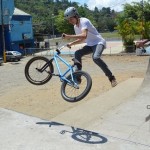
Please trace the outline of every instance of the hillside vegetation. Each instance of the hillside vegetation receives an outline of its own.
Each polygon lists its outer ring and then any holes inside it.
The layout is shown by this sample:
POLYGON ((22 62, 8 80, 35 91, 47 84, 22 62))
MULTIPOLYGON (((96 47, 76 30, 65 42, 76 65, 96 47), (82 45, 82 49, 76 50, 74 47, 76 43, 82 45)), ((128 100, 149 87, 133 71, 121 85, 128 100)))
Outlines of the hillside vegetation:
MULTIPOLYGON (((53 34, 53 32, 56 34, 60 34, 62 27, 64 30, 64 26, 66 29, 66 25, 62 26, 64 25, 61 23, 63 18, 63 14, 66 8, 72 6, 77 8, 80 15, 80 16, 89 18, 96 27, 97 28, 99 32, 103 32, 110 31, 110 32, 114 31, 114 28, 116 25, 115 19, 117 14, 114 10, 109 9, 111 8, 106 8, 98 9, 96 6, 94 10, 89 10, 88 6, 85 3, 84 6, 79 6, 79 3, 74 2, 70 2, 67 0, 37 0, 15 0, 15 7, 16 7, 32 15, 33 20, 34 32, 36 33, 49 34, 53 34)), ((69 32, 73 32, 73 27, 68 25, 69 32)))

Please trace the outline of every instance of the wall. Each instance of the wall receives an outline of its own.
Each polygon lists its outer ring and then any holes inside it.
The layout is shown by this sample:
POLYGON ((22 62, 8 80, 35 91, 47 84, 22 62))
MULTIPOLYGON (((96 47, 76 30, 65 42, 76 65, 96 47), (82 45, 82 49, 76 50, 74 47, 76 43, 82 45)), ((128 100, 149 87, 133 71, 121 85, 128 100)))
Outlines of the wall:
POLYGON ((0 0, 0 26, 2 23, 2 21, 4 25, 5 24, 9 24, 10 19, 14 12, 14 0, 0 0), (2 20, 1 16, 3 14, 3 22, 2 20), (2 5, 2 9, 1 11, 1 7, 2 5))
POLYGON ((12 17, 10 28, 10 36, 11 42, 10 40, 11 50, 16 50, 22 53, 23 55, 24 53, 24 48, 26 48, 33 47, 34 43, 33 37, 32 22, 32 17, 28 15, 28 16, 19 15, 15 15, 12 17))

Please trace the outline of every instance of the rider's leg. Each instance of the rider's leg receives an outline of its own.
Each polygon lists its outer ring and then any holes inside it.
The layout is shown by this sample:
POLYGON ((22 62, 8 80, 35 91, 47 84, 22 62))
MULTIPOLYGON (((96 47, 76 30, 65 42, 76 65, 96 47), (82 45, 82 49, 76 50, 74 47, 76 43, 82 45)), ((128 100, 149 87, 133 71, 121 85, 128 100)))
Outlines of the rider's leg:
POLYGON ((104 61, 100 58, 104 49, 104 46, 100 44, 98 45, 96 45, 92 47, 93 51, 93 60, 103 71, 108 78, 111 83, 113 87, 117 85, 117 83, 115 77, 110 70, 104 61))
MULTIPOLYGON (((81 64, 82 65, 82 57, 85 55, 92 53, 92 48, 88 46, 84 46, 83 48, 76 51, 75 53, 75 57, 81 64)), ((82 68, 82 66, 77 66, 76 65, 76 70, 81 70, 82 68)))
MULTIPOLYGON (((79 61, 80 64, 78 65, 77 63, 74 68, 76 72, 77 71, 82 69, 82 57, 85 55, 92 53, 92 48, 88 46, 84 46, 83 48, 76 51, 75 54, 75 60, 76 58, 78 62, 79 61)), ((76 80, 78 84, 80 84, 82 80, 80 76, 76 77, 75 82, 76 80)))

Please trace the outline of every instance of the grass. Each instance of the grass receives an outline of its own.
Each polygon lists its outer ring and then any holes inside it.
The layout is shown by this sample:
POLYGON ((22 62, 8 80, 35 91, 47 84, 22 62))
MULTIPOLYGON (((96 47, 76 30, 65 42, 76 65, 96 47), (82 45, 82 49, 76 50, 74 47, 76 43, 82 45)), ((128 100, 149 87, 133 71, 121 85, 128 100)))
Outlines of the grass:
POLYGON ((119 32, 108 32, 104 33, 100 33, 102 36, 103 37, 106 39, 111 38, 121 38, 121 36, 117 33, 119 32))
MULTIPOLYGON (((117 33, 119 32, 109 32, 105 33, 100 33, 102 36, 103 37, 106 39, 122 39, 121 35, 119 34, 117 33)), ((142 37, 139 35, 135 35, 135 40, 140 39, 142 37)))
MULTIPOLYGON (((101 34, 103 38, 107 40, 108 39, 115 39, 113 40, 117 39, 120 39, 121 41, 121 36, 116 32, 108 32, 106 33, 99 33, 101 34)), ((53 38, 55 39, 51 39, 52 43, 60 42, 61 40, 61 38, 53 38)))
MULTIPOLYGON (((117 33, 119 32, 107 32, 105 33, 100 33, 104 39, 109 40, 122 40, 122 38, 120 34, 117 33)), ((53 38, 55 39, 51 39, 51 41, 53 44, 54 46, 56 42, 60 42, 61 40, 61 38, 53 38)), ((135 35, 135 40, 139 40, 140 39, 140 35, 135 35)))

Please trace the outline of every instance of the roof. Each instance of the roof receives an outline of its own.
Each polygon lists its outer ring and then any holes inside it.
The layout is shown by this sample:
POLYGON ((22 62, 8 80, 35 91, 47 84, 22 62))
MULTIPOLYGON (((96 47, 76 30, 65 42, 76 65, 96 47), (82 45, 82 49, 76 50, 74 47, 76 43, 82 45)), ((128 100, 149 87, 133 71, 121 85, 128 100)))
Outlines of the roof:
POLYGON ((26 13, 23 11, 17 8, 15 8, 13 15, 19 15, 28 16, 32 16, 30 14, 26 13))

